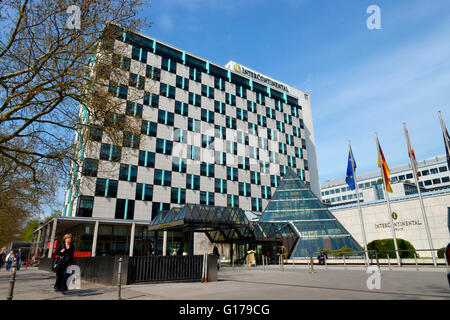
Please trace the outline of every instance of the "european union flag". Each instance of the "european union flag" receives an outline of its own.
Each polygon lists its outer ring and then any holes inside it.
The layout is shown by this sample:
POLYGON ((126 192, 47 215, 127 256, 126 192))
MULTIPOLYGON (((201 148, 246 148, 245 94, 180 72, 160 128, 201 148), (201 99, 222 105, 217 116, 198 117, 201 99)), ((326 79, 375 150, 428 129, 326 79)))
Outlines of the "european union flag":
POLYGON ((346 179, 345 180, 351 190, 355 190, 355 173, 353 169, 356 169, 356 163, 353 156, 351 148, 350 149, 348 159, 348 164, 347 168, 346 179), (352 160, 353 160, 354 168, 353 168, 352 164, 352 160))

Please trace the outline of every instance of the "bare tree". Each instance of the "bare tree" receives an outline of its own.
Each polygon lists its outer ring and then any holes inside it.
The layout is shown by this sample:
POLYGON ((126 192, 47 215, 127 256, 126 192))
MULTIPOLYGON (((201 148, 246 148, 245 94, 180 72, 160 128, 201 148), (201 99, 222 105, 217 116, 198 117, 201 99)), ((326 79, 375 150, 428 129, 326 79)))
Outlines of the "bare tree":
POLYGON ((120 133, 123 126, 129 126, 126 122, 116 123, 110 120, 112 114, 117 113, 123 108, 123 100, 116 98, 116 91, 120 90, 121 79, 127 79, 125 71, 120 69, 120 62, 114 52, 113 40, 123 35, 116 32, 117 28, 108 28, 109 24, 119 24, 125 30, 137 30, 149 25, 145 20, 137 17, 137 13, 144 5, 141 0, 4 0, 0 5, 2 16, 0 23, 1 32, 0 37, 0 158, 8 159, 22 170, 28 171, 31 179, 35 182, 42 180, 42 169, 51 166, 57 171, 69 163, 68 159, 76 162, 80 161, 73 138, 75 133, 77 145, 84 145, 86 141, 79 141, 90 135, 82 134, 94 124, 96 129, 106 132, 113 141, 121 139, 120 133), (108 79, 116 79, 114 83, 108 79))

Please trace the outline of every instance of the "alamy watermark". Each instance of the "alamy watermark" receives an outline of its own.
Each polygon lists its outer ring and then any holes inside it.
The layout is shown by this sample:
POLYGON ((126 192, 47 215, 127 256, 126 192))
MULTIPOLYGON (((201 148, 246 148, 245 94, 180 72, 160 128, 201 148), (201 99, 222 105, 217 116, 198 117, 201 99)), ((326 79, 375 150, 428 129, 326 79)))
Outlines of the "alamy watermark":
POLYGON ((379 6, 375 5, 371 5, 367 8, 366 13, 371 15, 367 18, 366 24, 368 29, 371 30, 377 30, 381 29, 381 10, 379 6))
POLYGON ((369 266, 367 269, 366 273, 371 275, 367 279, 366 283, 367 287, 370 291, 375 289, 380 290, 381 288, 381 272, 379 267, 377 266, 369 266))
POLYGON ((81 11, 79 6, 75 5, 71 5, 66 9, 66 13, 70 15, 67 19, 66 22, 66 27, 69 29, 75 29, 80 30, 81 28, 81 11))
POLYGON ((69 290, 76 289, 81 289, 81 272, 79 266, 75 265, 69 265, 66 270, 66 273, 70 275, 67 279, 66 282, 67 287, 69 290))

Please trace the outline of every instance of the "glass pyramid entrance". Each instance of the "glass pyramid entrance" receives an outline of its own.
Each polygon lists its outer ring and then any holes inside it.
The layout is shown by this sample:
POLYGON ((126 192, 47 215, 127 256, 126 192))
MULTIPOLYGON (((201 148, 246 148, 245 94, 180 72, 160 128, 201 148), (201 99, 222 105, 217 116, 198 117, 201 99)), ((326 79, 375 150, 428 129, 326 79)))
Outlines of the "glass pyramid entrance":
POLYGON ((309 257, 311 253, 315 258, 321 249, 327 249, 336 250, 346 246, 356 251, 362 250, 358 244, 348 232, 337 220, 328 209, 324 206, 320 200, 289 167, 279 186, 272 197, 261 217, 259 221, 266 222, 288 222, 294 226, 300 238, 295 247, 292 253, 291 258, 309 257))

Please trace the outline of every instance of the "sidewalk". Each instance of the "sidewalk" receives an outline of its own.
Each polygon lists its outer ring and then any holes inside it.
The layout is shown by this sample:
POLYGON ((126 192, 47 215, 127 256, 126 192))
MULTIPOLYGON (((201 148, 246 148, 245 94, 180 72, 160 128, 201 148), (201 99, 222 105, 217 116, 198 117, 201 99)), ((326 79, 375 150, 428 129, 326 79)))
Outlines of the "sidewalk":
MULTIPOLYGON (((201 300, 219 299, 256 300, 341 299, 366 299, 387 300, 410 299, 439 299, 450 300, 450 293, 445 270, 426 271, 404 270, 381 271, 381 290, 368 290, 366 283, 369 276, 364 268, 352 268, 344 269, 317 267, 314 274, 310 274, 307 268, 298 266, 285 266, 284 272, 277 266, 272 266, 264 271, 261 267, 248 270, 244 267, 236 267, 234 271, 230 268, 223 268, 219 273, 219 281, 207 283, 196 282, 135 284, 122 287, 122 298, 129 300, 170 300, 174 299, 201 300)), ((56 274, 32 268, 17 272, 14 299, 21 300, 116 300, 118 295, 116 286, 106 286, 82 281, 80 290, 69 291, 66 295, 54 291, 53 286, 56 274)), ((0 274, 0 300, 6 299, 9 287, 10 272, 3 270, 0 274)))

